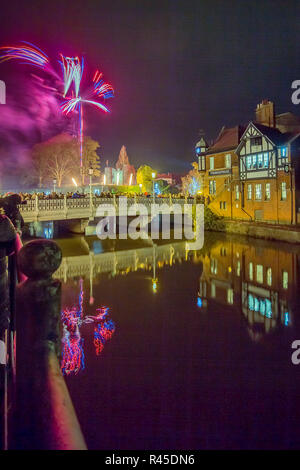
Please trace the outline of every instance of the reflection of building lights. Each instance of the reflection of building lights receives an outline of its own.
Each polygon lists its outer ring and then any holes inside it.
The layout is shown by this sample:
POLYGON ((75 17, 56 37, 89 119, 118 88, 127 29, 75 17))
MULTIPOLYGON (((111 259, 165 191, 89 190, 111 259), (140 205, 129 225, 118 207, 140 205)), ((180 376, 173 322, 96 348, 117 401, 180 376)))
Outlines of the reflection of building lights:
POLYGON ((152 279, 152 289, 153 293, 157 293, 157 279, 152 279))
POLYGON ((203 303, 201 298, 199 296, 197 299, 197 305, 200 309, 202 307, 203 303))
POLYGON ((284 315, 284 324, 286 327, 289 323, 289 312, 285 312, 284 315))

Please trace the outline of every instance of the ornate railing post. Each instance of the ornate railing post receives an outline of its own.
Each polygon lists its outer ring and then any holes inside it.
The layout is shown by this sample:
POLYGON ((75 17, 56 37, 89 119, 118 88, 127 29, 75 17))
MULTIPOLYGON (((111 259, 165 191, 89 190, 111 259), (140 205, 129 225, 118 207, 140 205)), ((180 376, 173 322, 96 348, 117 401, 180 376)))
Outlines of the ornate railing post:
POLYGON ((17 363, 17 394, 13 448, 24 449, 85 449, 86 447, 80 428, 59 364, 61 336, 61 285, 60 281, 53 279, 52 275, 60 266, 62 258, 61 250, 55 242, 48 240, 36 240, 28 243, 19 251, 18 260, 20 269, 29 278, 17 287, 17 345, 16 349, 17 363))

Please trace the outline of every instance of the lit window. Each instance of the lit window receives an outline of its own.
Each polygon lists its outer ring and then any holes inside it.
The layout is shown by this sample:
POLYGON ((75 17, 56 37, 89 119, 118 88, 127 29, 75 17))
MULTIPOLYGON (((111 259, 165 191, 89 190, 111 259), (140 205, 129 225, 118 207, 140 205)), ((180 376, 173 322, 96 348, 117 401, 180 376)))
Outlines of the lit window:
POLYGON ((235 196, 236 200, 239 200, 239 185, 236 185, 235 188, 235 196))
POLYGON ((257 265, 256 268, 256 281, 259 283, 263 283, 263 266, 261 265, 257 265))
POLYGON ((256 184, 255 187, 255 199, 257 200, 261 200, 262 198, 262 185, 260 184, 256 184))
POLYGON ((287 191, 286 182, 282 182, 281 185, 281 200, 286 200, 287 198, 287 191))
POLYGON ((233 290, 232 288, 228 288, 227 291, 227 303, 229 304, 233 304, 233 290))
POLYGON ((210 180, 209 183, 209 194, 215 194, 216 192, 216 181, 214 180, 210 180))
POLYGON ((272 284, 272 270, 271 268, 267 268, 267 282, 268 286, 271 286, 272 284))
POLYGON ((267 168, 268 168, 269 164, 269 155, 267 151, 265 154, 264 152, 264 167, 267 168))
POLYGON ((252 165, 252 156, 250 155, 248 155, 246 161, 247 169, 251 169, 252 165))
POLYGON ((226 154, 225 157, 225 164, 226 168, 231 168, 231 154, 226 154))
POLYGON ((257 168, 257 155, 253 155, 252 158, 252 166, 253 168, 257 168))
POLYGON ((287 147, 282 147, 280 150, 281 159, 282 158, 286 158, 287 156, 287 147))
POLYGON ((213 170, 214 168, 214 157, 210 157, 210 170, 213 170))
POLYGON ((249 279, 252 280, 253 280, 253 264, 251 261, 249 264, 249 279))
POLYGON ((247 196, 248 200, 251 200, 252 198, 252 184, 248 184, 247 189, 247 196))
POLYGON ((201 156, 199 156, 199 170, 205 170, 205 156, 203 155, 201 156))
POLYGON ((271 194, 270 183, 266 183, 265 190, 265 198, 266 200, 270 200, 271 198, 271 194))
POLYGON ((263 166, 263 154, 258 154, 257 159, 258 168, 262 168, 263 166))
POLYGON ((283 271, 282 276, 282 281, 283 289, 288 289, 288 273, 287 271, 283 271))

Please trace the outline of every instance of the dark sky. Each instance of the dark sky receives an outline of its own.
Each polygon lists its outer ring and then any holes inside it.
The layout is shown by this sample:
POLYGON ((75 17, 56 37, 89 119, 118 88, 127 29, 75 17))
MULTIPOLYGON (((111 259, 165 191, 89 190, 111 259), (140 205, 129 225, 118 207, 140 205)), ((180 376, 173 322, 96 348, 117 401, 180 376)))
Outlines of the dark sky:
POLYGON ((208 139, 214 138, 224 124, 229 126, 245 122, 252 118, 256 104, 265 97, 275 101, 277 112, 290 111, 300 114, 300 109, 291 103, 291 81, 300 78, 299 60, 300 28, 300 0, 168 0, 76 0, 72 1, 0 0, 0 44, 9 44, 24 40, 38 44, 54 60, 60 51, 70 55, 84 55, 89 73, 99 66, 115 89, 116 97, 109 102, 113 113, 108 116, 90 109, 86 113, 88 134, 98 139, 102 146, 102 157, 114 164, 122 144, 126 145, 132 164, 150 163, 158 170, 183 172, 189 169, 194 156, 193 150, 200 129, 204 129, 208 139))

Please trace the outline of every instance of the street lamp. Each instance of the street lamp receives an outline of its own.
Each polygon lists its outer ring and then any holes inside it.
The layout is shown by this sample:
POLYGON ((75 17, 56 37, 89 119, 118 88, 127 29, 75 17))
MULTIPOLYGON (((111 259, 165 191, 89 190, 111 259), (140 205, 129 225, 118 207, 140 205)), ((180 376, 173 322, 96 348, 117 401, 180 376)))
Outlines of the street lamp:
POLYGON ((152 186, 153 198, 153 202, 155 202, 155 186, 154 188, 156 173, 154 172, 152 172, 152 186))
POLYGON ((90 200, 92 200, 92 180, 93 172, 93 168, 89 168, 89 179, 90 195, 90 200))
POLYGON ((55 179, 53 179, 53 192, 55 193, 56 192, 56 188, 57 180, 55 179))

